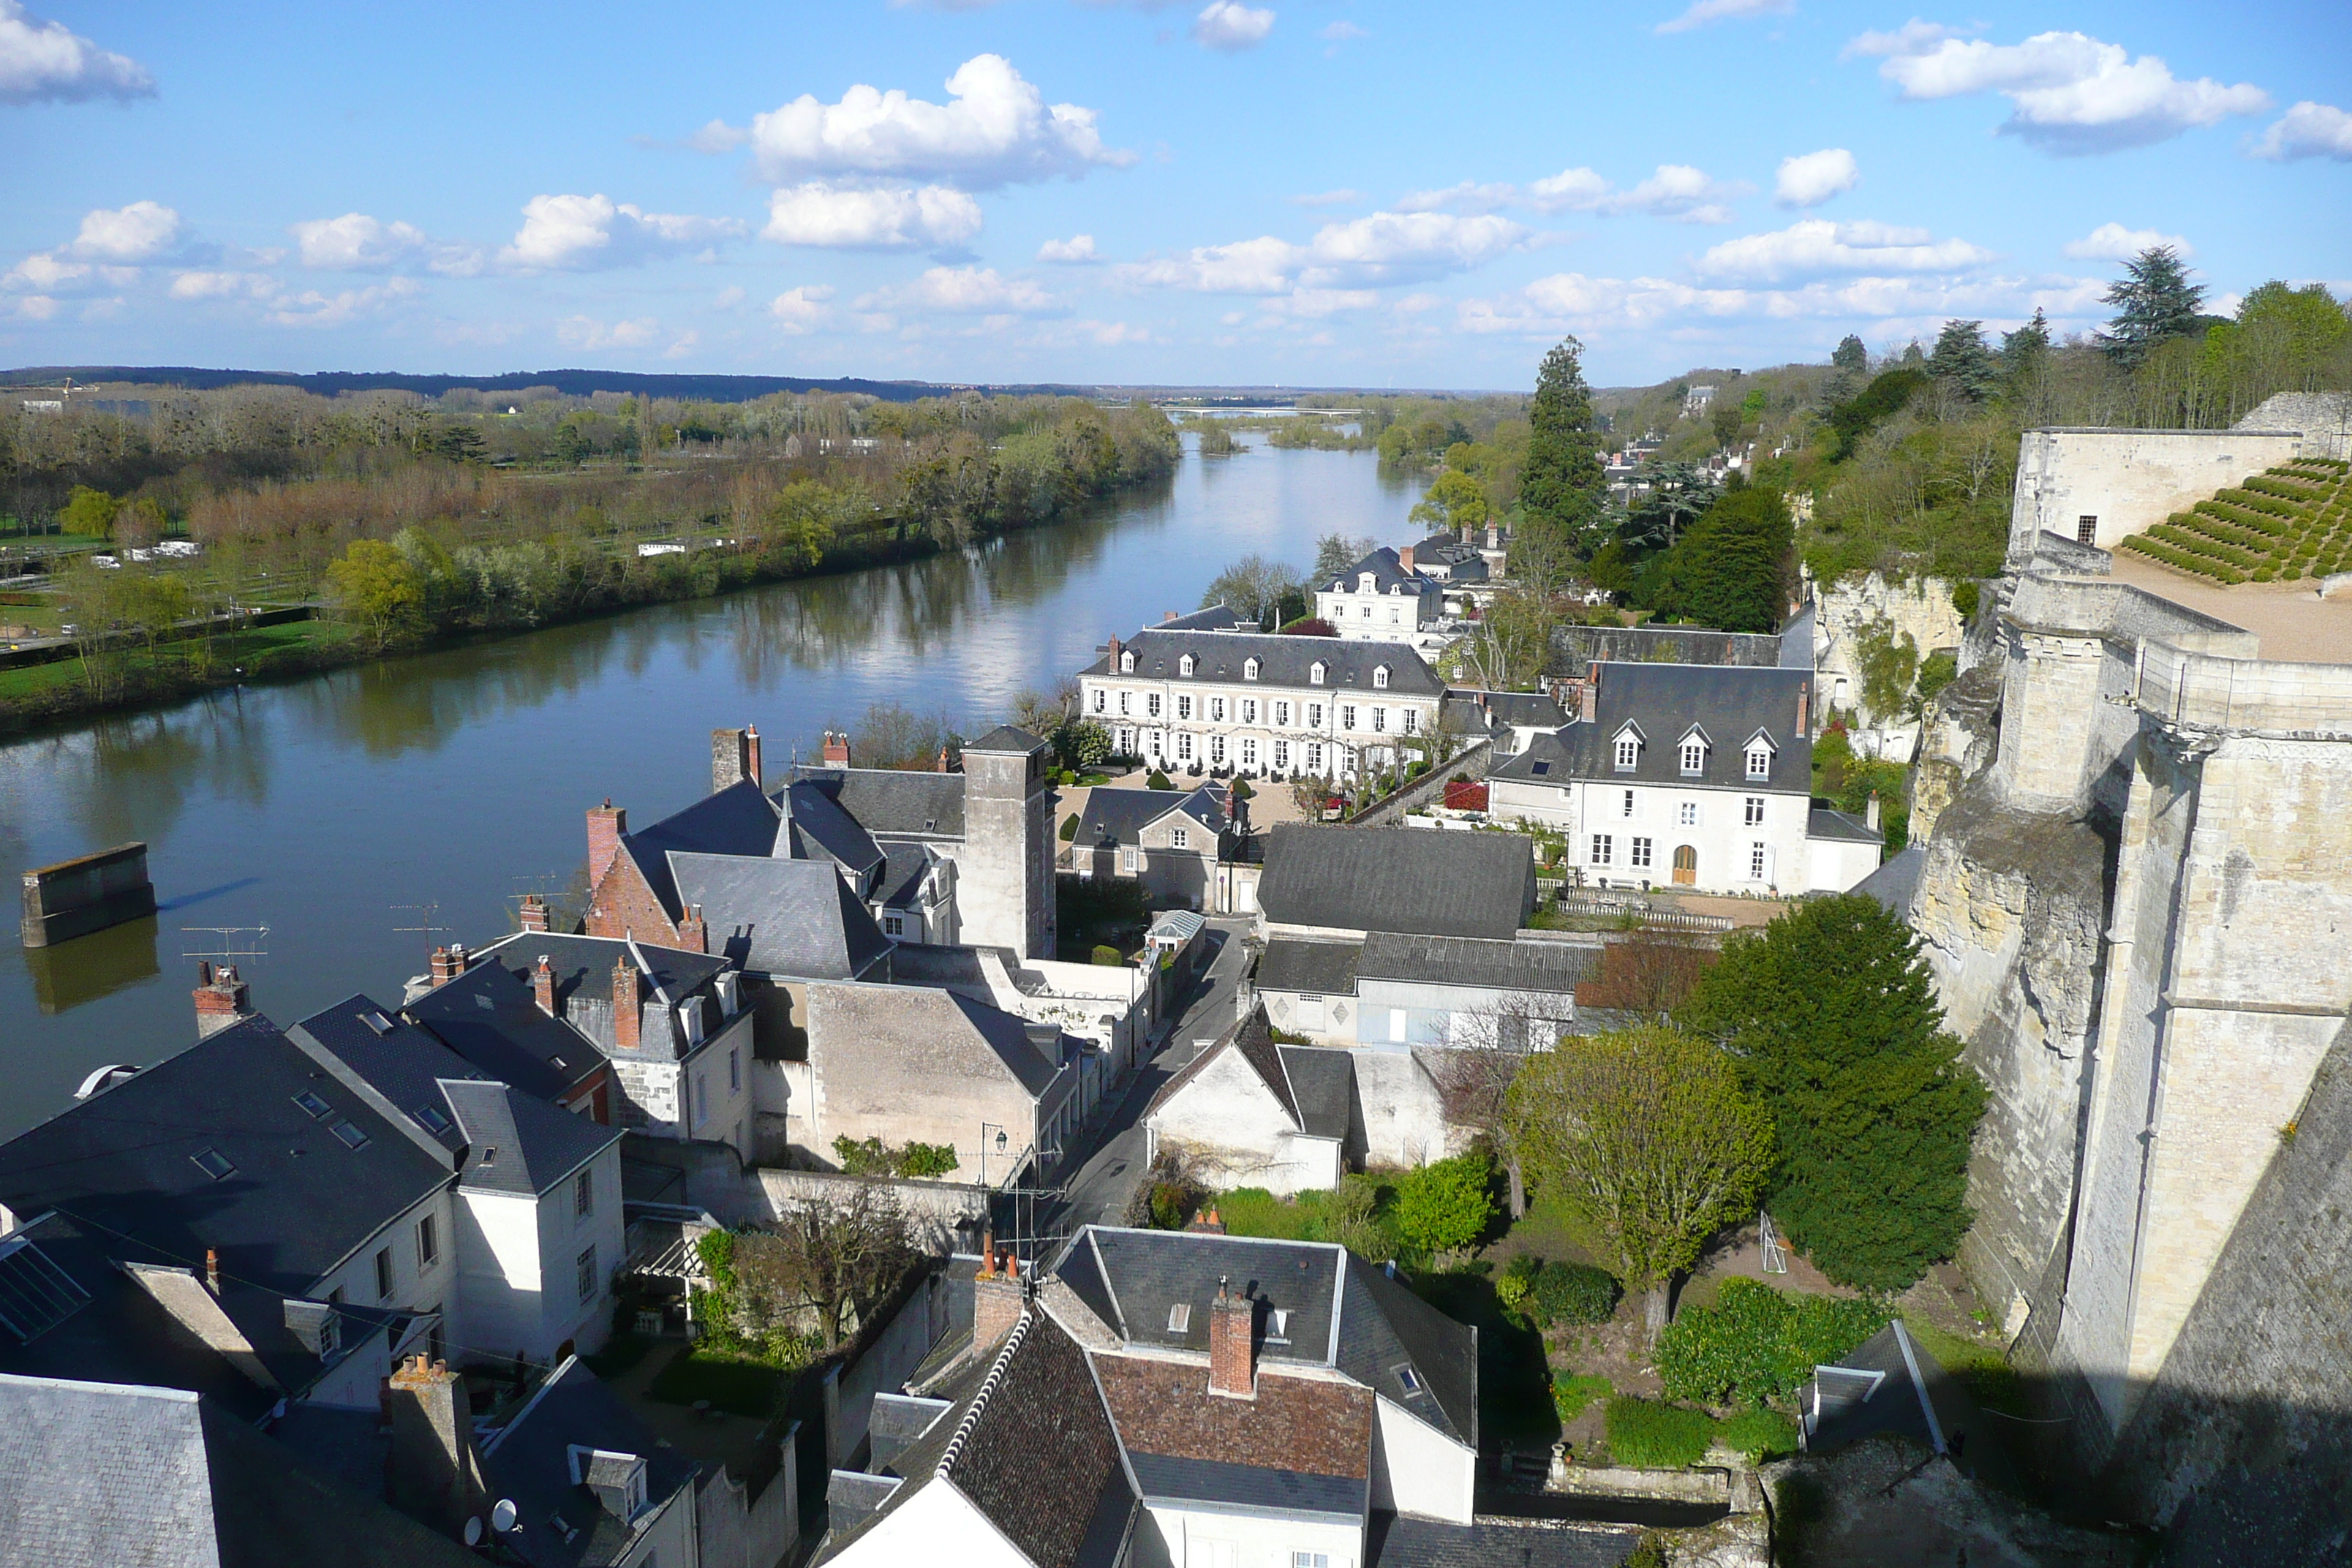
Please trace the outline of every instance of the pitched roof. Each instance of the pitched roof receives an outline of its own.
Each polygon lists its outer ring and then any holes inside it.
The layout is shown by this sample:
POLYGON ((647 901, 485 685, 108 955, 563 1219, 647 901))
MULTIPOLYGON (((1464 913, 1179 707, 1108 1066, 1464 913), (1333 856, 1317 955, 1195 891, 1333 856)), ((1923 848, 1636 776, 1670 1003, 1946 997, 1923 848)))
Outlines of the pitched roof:
POLYGON ((996 727, 977 740, 965 742, 961 750, 968 752, 1005 752, 1027 755, 1045 749, 1046 742, 1026 731, 1010 724, 1003 724, 996 727))
POLYGON ((1806 837, 1816 839, 1876 844, 1884 842, 1884 831, 1869 827, 1862 816, 1831 808, 1816 806, 1810 809, 1806 837))
POLYGON ((670 816, 623 837, 622 847, 634 858, 647 882, 673 920, 683 916, 685 909, 677 888, 667 857, 672 852, 765 858, 774 853, 781 817, 780 808, 752 781, 743 780, 701 798, 670 816))
POLYGON ((576 1356, 566 1359, 520 1412, 482 1443, 479 1453, 484 1479, 493 1497, 511 1499, 517 1505, 520 1555, 540 1568, 569 1568, 570 1564, 618 1563, 660 1505, 692 1508, 696 1462, 661 1441, 576 1356), (646 1512, 632 1524, 614 1518, 588 1486, 573 1482, 570 1449, 575 1447, 637 1456, 646 1461, 646 1512))
POLYGON ((1056 1030, 1050 1048, 1031 1035, 1030 1021, 950 990, 928 986, 843 984, 810 986, 807 1008, 811 1047, 871 1051, 919 1045, 929 1052, 956 1042, 986 1050, 1032 1098, 1044 1097, 1065 1070, 1059 1052, 1062 1038, 1056 1030))
POLYGON ((862 892, 867 890, 887 858, 867 830, 827 791, 808 781, 794 781, 774 797, 784 811, 788 838, 780 836, 778 847, 790 847, 790 858, 801 859, 829 858, 839 866, 862 892))
POLYGON ((1285 925, 1507 939, 1532 910, 1536 892, 1531 840, 1517 834, 1417 832, 1285 824, 1272 827, 1257 900, 1267 920, 1285 925))
POLYGON ((1245 628, 1255 629, 1257 623, 1245 619, 1224 605, 1218 604, 1186 614, 1169 616, 1148 629, 1170 631, 1231 631, 1245 628))
POLYGON ((1348 1136, 1354 1089, 1353 1059, 1347 1050, 1286 1045, 1277 1047, 1301 1131, 1309 1136, 1342 1141, 1348 1136))
POLYGON ((1595 978, 1601 971, 1601 945, 1535 939, 1502 940, 1372 932, 1365 939, 1355 972, 1358 978, 1493 990, 1571 994, 1577 984, 1595 978))
POLYGON ((1119 1443, 1095 1384, 1086 1353, 1057 1322, 1031 1308, 962 1416, 934 1474, 967 1497, 1037 1568, 1110 1568, 1138 1504, 1120 1460, 1119 1443))
MULTIPOLYGON (((1146 627, 1128 645, 1136 655, 1136 674, 1180 680, 1181 658, 1189 653, 1196 659, 1194 679, 1234 683, 1242 681, 1244 661, 1254 657, 1260 661, 1259 685, 1328 691, 1337 696, 1355 696, 1374 691, 1374 670, 1383 665, 1390 669, 1388 694, 1434 698, 1443 695, 1444 683, 1409 644, 1262 634, 1172 632, 1146 627), (1309 668, 1318 660, 1327 667, 1321 688, 1309 685, 1309 668)), ((1097 675, 1114 674, 1108 653, 1080 673, 1097 675)))
POLYGON ((1256 967, 1255 985, 1258 990, 1346 995, 1354 994, 1361 942, 1320 942, 1277 937, 1268 942, 1256 967))
POLYGON ((1593 721, 1570 724, 1491 771, 1490 779, 1565 782, 1560 775, 1598 781, 1685 787, 1704 786, 1811 794, 1811 742, 1799 726, 1800 692, 1814 681, 1810 669, 1654 663, 1610 663, 1602 665, 1593 721), (1636 724, 1646 738, 1633 769, 1621 773, 1614 767, 1613 741, 1628 721, 1636 724), (1704 769, 1694 776, 1682 773, 1679 742, 1696 725, 1711 742, 1704 769), (1759 731, 1772 742, 1768 776, 1760 781, 1747 777, 1744 748, 1759 731), (1558 763, 1539 773, 1537 763, 1558 763))
POLYGON ((1344 1252, 1346 1261, 1337 1363, 1344 1372, 1438 1429, 1474 1447, 1477 1447, 1477 1331, 1444 1315, 1381 1268, 1344 1252), (1409 1390, 1398 1372, 1410 1365, 1421 1387, 1409 1390))
POLYGON ((745 970, 802 978, 850 979, 866 971, 890 946, 871 914, 829 860, 752 859, 717 855, 677 853, 670 857, 677 882, 690 902, 701 904, 711 944, 745 970))
POLYGON ((1849 891, 1872 897, 1897 919, 1906 919, 1924 869, 1926 852, 1923 845, 1911 844, 1886 859, 1874 870, 1849 891))
POLYGON ((1368 1389, 1261 1367, 1253 1399, 1243 1401, 1211 1394, 1206 1369, 1199 1363, 1112 1353, 1097 1356, 1094 1364, 1102 1396, 1145 1500, 1195 1500, 1362 1518, 1368 1502, 1375 1399, 1368 1389))
POLYGON ((1188 791, 1096 787, 1089 790, 1075 842, 1087 847, 1136 844, 1142 830, 1170 815, 1179 812, 1213 833, 1222 832, 1226 825, 1221 792, 1205 785, 1188 791))
POLYGON ((259 1568, 264 1563, 334 1562, 363 1568, 434 1568, 474 1562, 473 1555, 369 1497, 306 1469, 292 1452, 190 1392, 0 1374, 0 1515, 8 1560, 55 1568, 259 1568))
POLYGON ((868 832, 879 837, 918 837, 961 839, 965 832, 965 774, 911 770, 832 768, 802 765, 794 770, 793 779, 827 791, 868 832))
POLYGON ((58 1208, 82 1224, 140 1241, 183 1263, 201 1263, 207 1247, 217 1250, 224 1270, 293 1296, 335 1267, 385 1224, 450 1178, 453 1156, 436 1158, 410 1135, 405 1119, 397 1126, 258 1015, 164 1059, 0 1145, 0 1201, 22 1215, 58 1208), (217 1179, 193 1157, 208 1151, 228 1163, 217 1179), (331 1131, 348 1122, 363 1139, 355 1149, 331 1131), (295 1099, 312 1094, 327 1110, 316 1117, 295 1099))
POLYGON ((1448 691, 1448 700, 1460 699, 1486 714, 1496 723, 1521 728, 1558 729, 1569 722, 1569 715, 1556 700, 1543 692, 1499 691, 1473 689, 1453 689, 1448 691))
POLYGON ((1373 587, 1378 594, 1414 597, 1440 592, 1439 583, 1419 572, 1403 569, 1398 552, 1393 547, 1381 546, 1349 567, 1342 574, 1319 585, 1323 592, 1359 593, 1362 578, 1368 572, 1374 578, 1373 587))
MULTIPOLYGON (((503 940, 479 953, 466 971, 409 1004, 405 1014, 483 1073, 544 1099, 556 1100, 601 1069, 604 1058, 574 1028, 538 1008, 530 976, 539 955, 574 954, 576 939, 527 931, 503 940)), ((593 964, 568 961, 557 982, 559 997, 579 989, 593 964)), ((647 948, 648 954, 667 951, 647 948)))

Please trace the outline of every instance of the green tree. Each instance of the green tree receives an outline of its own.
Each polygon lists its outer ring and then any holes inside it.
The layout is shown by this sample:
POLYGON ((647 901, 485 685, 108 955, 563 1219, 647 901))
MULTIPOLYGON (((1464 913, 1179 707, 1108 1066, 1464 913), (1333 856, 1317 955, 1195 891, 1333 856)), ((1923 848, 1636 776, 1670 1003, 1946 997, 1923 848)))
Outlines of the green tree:
POLYGON ((1606 496, 1606 482, 1594 434, 1591 394, 1580 369, 1581 344, 1570 336, 1548 353, 1538 372, 1536 393, 1529 408, 1530 437, 1520 480, 1520 504, 1529 520, 1576 535, 1601 508, 1606 496))
POLYGON ((1456 532, 1465 528, 1485 528, 1493 512, 1485 487, 1470 475, 1450 468, 1441 471, 1409 516, 1412 522, 1443 531, 1456 532))
POLYGON ((1986 401, 1998 388, 2000 370, 1985 339, 1980 321, 1947 321, 1927 363, 1930 376, 1948 384, 1971 403, 1986 401))
POLYGON ((1681 1026, 1721 1042, 1740 1064, 1743 1079, 1773 1117, 1777 1154, 1767 1198, 1777 1220, 1830 1279, 1859 1288, 1892 1291, 1908 1287, 1932 1262, 1949 1257, 1970 1221, 1965 1189, 1971 1138, 1986 1104, 1985 1086, 1959 1059, 1961 1042, 1947 1032, 1915 934, 1867 895, 1813 900, 1781 915, 1761 932, 1734 934, 1675 1019, 1681 1026))
POLYGON ((2128 369, 2138 366, 2154 348, 2167 340, 2191 335, 2197 329, 2204 289, 2189 281, 2186 265, 2171 246, 2156 246, 2143 250, 2126 265, 2126 277, 2115 283, 2103 297, 2105 302, 2116 308, 2116 314, 2097 336, 2098 344, 2118 363, 2128 369))
POLYGON ((1290 568, 1254 552, 1230 564, 1209 584, 1200 603, 1202 609, 1221 604, 1244 618, 1263 622, 1270 613, 1284 620, 1294 618, 1282 614, 1287 607, 1305 605, 1305 587, 1290 568))
POLYGON ((1400 1178, 1388 1218, 1399 1240, 1411 1248, 1430 1255, 1458 1250, 1476 1242, 1493 1217, 1492 1172, 1485 1158, 1473 1154, 1436 1161, 1400 1178))
POLYGON ((346 613, 362 626, 377 649, 383 649, 397 637, 418 627, 425 584, 419 572, 399 550, 387 542, 362 539, 352 542, 343 557, 328 567, 329 584, 346 613))
POLYGON ((817 565, 836 538, 844 510, 844 498, 829 487, 814 480, 798 479, 785 486, 769 505, 761 523, 762 554, 779 570, 794 573, 809 571, 817 565))
POLYGON ((102 539, 111 538, 115 520, 121 510, 121 502, 103 490, 79 484, 73 486, 67 503, 58 512, 58 518, 61 531, 102 539))
POLYGON ((1537 1187, 1567 1205, 1607 1247, 1607 1262, 1629 1292, 1646 1292, 1645 1323, 1652 1345, 1666 1324, 1670 1281, 1695 1263, 1706 1240, 1723 1226, 1748 1217, 1772 1159, 1769 1114, 1741 1089, 1738 1066, 1715 1045, 1669 1026, 1648 1025, 1612 1033, 1564 1037, 1552 1050, 1529 1054, 1509 1089, 1506 1112, 1512 1143, 1537 1187))
POLYGON ((1867 348, 1859 336, 1850 333, 1840 342, 1831 356, 1831 363, 1837 370, 1857 375, 1866 372, 1869 359, 1867 348))
POLYGON ((1316 560, 1312 568, 1310 586, 1320 589, 1379 547, 1377 541, 1366 536, 1349 536, 1334 532, 1324 536, 1318 542, 1316 560))
POLYGON ((1065 766, 1082 773, 1101 766, 1111 755, 1112 741, 1104 726, 1091 721, 1076 721, 1065 723, 1054 731, 1051 740, 1065 766))
POLYGON ((1654 567, 1645 594, 1658 614, 1727 631, 1765 633, 1777 629, 1785 604, 1785 582, 1792 540, 1792 524, 1784 499, 1778 490, 1750 486, 1725 493, 1654 567))
POLYGON ((2000 354, 2003 374, 2013 384, 2045 363, 2052 345, 2052 337, 2045 312, 2038 305, 2032 318, 2023 326, 2002 335, 2000 354))

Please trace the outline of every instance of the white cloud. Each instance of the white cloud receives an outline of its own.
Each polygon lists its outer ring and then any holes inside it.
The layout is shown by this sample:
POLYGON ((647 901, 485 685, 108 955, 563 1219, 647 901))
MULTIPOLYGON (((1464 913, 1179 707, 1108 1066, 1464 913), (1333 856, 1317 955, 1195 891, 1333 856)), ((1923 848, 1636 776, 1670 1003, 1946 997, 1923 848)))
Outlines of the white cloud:
POLYGON ((1656 26, 1655 33, 1668 35, 1691 30, 1713 21, 1788 14, 1795 10, 1793 0, 1696 0, 1683 14, 1656 26))
POLYGON ((1348 290, 1424 279, 1475 268, 1529 244, 1530 235, 1524 226, 1497 216, 1383 212, 1324 226, 1304 246, 1269 236, 1225 245, 1196 247, 1181 257, 1122 265, 1112 269, 1113 281, 1128 287, 1180 289, 1192 291, 1273 295, 1289 292, 1295 286, 1310 290, 1348 290))
POLYGON ((355 211, 335 218, 302 221, 289 226, 288 232, 297 239, 299 258, 305 267, 341 270, 386 270, 424 248, 429 242, 422 230, 404 222, 386 223, 355 211))
POLYGON ((583 315, 575 315, 556 323, 556 336, 567 346, 588 351, 609 348, 641 348, 650 345, 659 333, 659 322, 650 316, 608 323, 583 315))
POLYGON ((1895 34, 1865 33, 1848 45, 1847 54, 1883 57, 1879 73, 1915 102, 1992 91, 2009 100, 2013 112, 2000 129, 2053 154, 2086 154, 2150 144, 2233 115, 2256 113, 2270 104, 2269 94, 2251 84, 2226 85, 2210 78, 2181 80, 2158 56, 2130 57, 2125 48, 2078 32, 2046 32, 2009 47, 1954 37, 1947 30, 1915 24, 1895 34))
POLYGON ((1580 211, 1608 215, 1639 212, 1676 221, 1717 224, 1733 221, 1728 202, 1751 189, 1738 182, 1718 182, 1689 165, 1660 164, 1652 176, 1629 189, 1620 189, 1589 167, 1576 167, 1531 184, 1527 189, 1527 204, 1540 212, 1580 211))
POLYGON ((27 320, 44 321, 52 319, 59 307, 56 298, 42 294, 11 295, 0 295, 0 315, 15 314, 27 320))
POLYGON ((1466 179, 1453 186, 1408 194, 1395 204, 1400 212, 1449 211, 1481 215, 1519 204, 1523 198, 1516 186, 1507 183, 1479 183, 1466 179))
MULTIPOLYGON (((745 134, 760 174, 772 182, 848 177, 941 180, 974 191, 1063 175, 1075 177, 1097 165, 1123 166, 1135 161, 1133 153, 1106 147, 1097 128, 1097 111, 1069 103, 1046 106, 1039 91, 1000 55, 983 54, 964 62, 945 82, 950 100, 941 105, 860 84, 829 105, 807 95, 756 118, 745 134)), ((712 145, 739 134, 715 121, 698 136, 700 144, 712 145)))
POLYGON ((280 292, 283 286, 278 279, 266 273, 230 271, 189 270, 176 274, 168 292, 172 298, 187 300, 237 298, 271 299, 280 292))
POLYGON ((1339 43, 1360 39, 1370 36, 1367 30, 1353 22, 1342 19, 1331 22, 1320 30, 1318 36, 1327 41, 1339 43))
POLYGON ((860 311, 904 312, 923 311, 966 315, 1051 313, 1059 308, 1057 300, 1035 285, 1024 279, 1003 278, 992 268, 933 267, 910 284, 880 289, 857 299, 853 308, 860 311))
POLYGON ((1992 253, 1962 239, 1934 240, 1927 230, 1900 227, 1870 221, 1841 224, 1809 218, 1785 229, 1720 243, 1703 253, 1695 268, 1702 277, 1775 282, 1793 277, 1863 272, 1948 273, 1974 269, 1995 259, 1992 253))
POLYGON ((740 286, 730 286, 719 290, 713 298, 713 308, 721 311, 729 311, 740 308, 747 297, 747 290, 740 286))
POLYGON ((2040 307, 2055 321, 2085 321, 2102 310, 2103 280, 2054 277, 1865 277, 1783 289, 1711 289, 1658 278, 1615 279, 1566 272, 1499 295, 1458 302, 1456 329, 1476 333, 1521 335, 1538 340, 1569 331, 1651 333, 1684 323, 1801 320, 1931 333, 1942 320, 1958 315, 1987 320, 1997 326, 2026 318, 2040 307))
POLYGON ((2271 160, 2294 160, 2311 157, 2325 157, 2340 161, 2352 161, 2352 114, 2335 107, 2305 100, 2292 106, 2250 150, 2252 155, 2271 160))
POLYGON ((1234 0, 1211 0, 1195 19, 1192 29, 1193 38, 1208 48, 1230 52, 1251 48, 1265 40, 1276 22, 1276 13, 1270 8, 1252 8, 1234 0))
POLYGON ((384 314, 423 290, 414 279, 394 277, 383 283, 329 295, 319 291, 307 291, 299 295, 275 298, 268 319, 282 325, 330 327, 341 326, 362 317, 384 314))
POLYGON ((803 285, 779 294, 769 306, 772 312, 788 335, 803 335, 819 329, 831 319, 832 311, 824 302, 833 297, 835 290, 830 287, 803 285))
POLYGON ((847 187, 819 181, 773 191, 770 202, 771 218, 761 237, 785 244, 835 248, 952 247, 976 237, 984 221, 978 203, 966 193, 943 185, 893 189, 847 187))
POLYGON ((131 99, 153 94, 156 86, 149 71, 131 58, 105 49, 58 23, 33 16, 18 0, 0 0, 0 103, 83 101, 100 98, 131 99))
POLYGON ((173 250, 181 237, 181 218, 177 212, 151 200, 142 200, 118 209, 96 209, 84 216, 77 238, 64 248, 78 258, 125 263, 140 263, 160 258, 173 250))
POLYGON ((1850 40, 1841 52, 1839 58, 1873 58, 1923 53, 1948 38, 1966 37, 1969 31, 1929 23, 1915 17, 1892 32, 1867 30, 1850 40))
POLYGON ((1325 192, 1295 195, 1286 198, 1291 205, 1310 208, 1354 204, 1362 200, 1360 193, 1351 188, 1339 188, 1325 192))
POLYGON ((663 352, 663 358, 674 360, 688 357, 699 342, 700 335, 698 331, 691 329, 682 331, 663 352))
POLYGON ((1273 294, 1289 288, 1290 273, 1301 256, 1301 247, 1272 236, 1250 240, 1193 248, 1180 258, 1121 265, 1112 269, 1114 280, 1132 287, 1168 288, 1207 292, 1273 294))
POLYGON ((1858 185, 1859 174, 1855 158, 1847 149, 1836 148, 1786 158, 1779 167, 1774 197, 1780 205, 1800 208, 1815 206, 1858 185))
POLYGON ((653 213, 599 195, 538 195, 523 205, 524 222, 511 244, 500 250, 498 258, 503 266, 519 270, 577 270, 618 267, 706 246, 715 239, 742 237, 747 227, 738 220, 653 213))
POLYGON ((1318 319, 1340 312, 1371 309, 1381 302, 1381 296, 1373 289, 1302 289, 1296 290, 1288 297, 1269 301, 1268 309, 1294 317, 1318 319))
POLYGON ((2193 248, 2184 237, 2150 229, 2127 229, 2119 223, 2108 222, 2098 226, 2084 237, 2065 243, 2061 248, 2066 257, 2087 259, 2128 260, 2151 247, 2168 246, 2184 258, 2193 255, 2193 248))
POLYGON ((1093 342, 1102 346, 1125 346, 1129 344, 1149 343, 1158 341, 1148 329, 1121 321, 1089 321, 1075 323, 1086 331, 1093 342))
POLYGON ((1063 264, 1085 264, 1098 260, 1095 240, 1090 234, 1078 234, 1066 240, 1050 238, 1042 245, 1035 258, 1039 262, 1063 264))

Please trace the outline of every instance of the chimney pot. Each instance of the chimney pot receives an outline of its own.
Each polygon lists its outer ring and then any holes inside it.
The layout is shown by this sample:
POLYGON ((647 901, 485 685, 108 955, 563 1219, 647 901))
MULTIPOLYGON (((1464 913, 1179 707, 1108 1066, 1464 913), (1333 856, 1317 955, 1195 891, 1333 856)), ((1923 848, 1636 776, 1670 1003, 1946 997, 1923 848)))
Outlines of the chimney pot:
POLYGON ((551 1016, 558 1016, 558 1003, 555 989, 555 981, 549 955, 541 954, 538 958, 532 975, 534 1000, 540 1010, 551 1016))
POLYGON ((249 1001, 249 988, 239 978, 235 965, 225 963, 216 966, 206 962, 200 964, 200 984, 192 993, 199 1039, 205 1038, 252 1016, 249 1001))
POLYGON ((1017 1258, 1008 1251, 1004 1258, 1005 1268, 1001 1271, 992 1232, 983 1241, 982 1268, 974 1281, 974 1313, 971 1346, 974 1355, 985 1354, 1007 1337, 1019 1320, 1025 1302, 1025 1290, 1017 1274, 1017 1258))
POLYGON ((546 932, 549 929, 549 912, 544 900, 538 894, 529 894, 523 899, 520 917, 521 929, 528 932, 546 932))
POLYGON ((431 1362, 420 1353, 400 1368, 389 1379, 383 1402, 393 1426, 385 1456, 387 1500, 404 1513, 449 1538, 460 1540, 467 1520, 479 1512, 485 1491, 471 1439, 471 1407, 462 1377, 450 1373, 445 1362, 431 1362))
POLYGON ((846 768, 851 767, 850 734, 846 731, 835 732, 828 730, 824 735, 822 760, 826 766, 846 768))
POLYGON ((1210 1393, 1247 1399, 1255 1396, 1255 1302, 1246 1296, 1231 1292, 1228 1279, 1221 1277, 1218 1293, 1210 1305, 1210 1393))
POLYGON ((219 1260, 216 1249, 208 1247, 205 1251, 205 1275, 207 1289, 216 1299, 219 1295, 221 1288, 219 1260))

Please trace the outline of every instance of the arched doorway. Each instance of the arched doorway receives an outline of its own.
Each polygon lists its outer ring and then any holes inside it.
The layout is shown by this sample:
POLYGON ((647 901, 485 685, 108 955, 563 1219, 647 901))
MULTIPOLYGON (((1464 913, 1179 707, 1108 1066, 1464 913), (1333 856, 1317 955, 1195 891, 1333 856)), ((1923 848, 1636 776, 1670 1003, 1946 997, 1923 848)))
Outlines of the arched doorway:
POLYGON ((1696 885, 1696 856, 1695 847, 1685 845, 1675 847, 1673 859, 1673 882, 1676 885, 1696 885))

